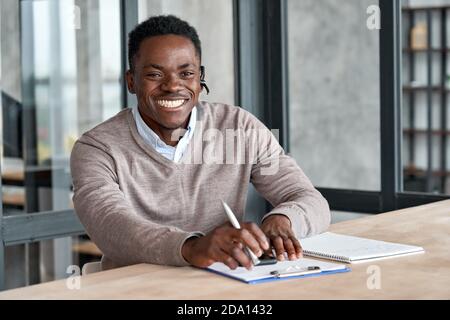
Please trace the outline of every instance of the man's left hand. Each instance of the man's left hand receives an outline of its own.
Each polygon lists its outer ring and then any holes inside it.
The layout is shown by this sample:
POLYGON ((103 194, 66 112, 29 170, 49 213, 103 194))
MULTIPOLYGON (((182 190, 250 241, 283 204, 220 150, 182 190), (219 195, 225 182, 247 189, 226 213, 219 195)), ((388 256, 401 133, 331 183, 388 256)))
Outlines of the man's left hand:
POLYGON ((271 245, 275 250, 277 258, 280 261, 284 260, 284 254, 286 251, 289 260, 294 260, 298 259, 302 257, 302 248, 293 231, 291 225, 289 218, 280 214, 272 215, 266 218, 263 222, 261 228, 265 235, 270 239, 271 245))

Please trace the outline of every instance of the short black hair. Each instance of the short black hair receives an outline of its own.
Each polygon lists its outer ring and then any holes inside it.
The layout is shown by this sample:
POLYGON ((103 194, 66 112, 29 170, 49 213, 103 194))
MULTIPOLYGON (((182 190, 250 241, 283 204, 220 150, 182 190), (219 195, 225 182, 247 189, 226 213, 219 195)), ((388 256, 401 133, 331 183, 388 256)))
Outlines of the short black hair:
POLYGON ((133 69, 133 59, 138 52, 141 44, 145 39, 150 37, 170 34, 183 36, 191 40, 201 61, 201 43, 198 35, 196 29, 184 21, 173 15, 161 15, 151 17, 139 24, 129 33, 128 50, 128 57, 130 68, 133 69))

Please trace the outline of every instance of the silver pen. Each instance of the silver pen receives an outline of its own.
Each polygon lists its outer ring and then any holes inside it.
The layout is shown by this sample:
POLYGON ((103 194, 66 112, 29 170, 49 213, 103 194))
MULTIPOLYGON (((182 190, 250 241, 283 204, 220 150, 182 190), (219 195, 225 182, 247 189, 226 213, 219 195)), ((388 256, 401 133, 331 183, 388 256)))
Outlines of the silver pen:
POLYGON ((297 266, 293 267, 291 267, 284 270, 277 270, 270 272, 271 275, 277 278, 281 278, 294 276, 298 276, 317 273, 321 273, 321 271, 320 267, 316 266, 310 266, 305 268, 301 268, 297 266))
MULTIPOLYGON (((229 206, 222 200, 222 203, 229 220, 233 227, 237 229, 241 229, 241 227, 236 217, 229 206)), ((246 246, 244 246, 244 250, 250 258, 252 261, 253 265, 257 266, 260 262, 260 261, 256 255, 246 246)))

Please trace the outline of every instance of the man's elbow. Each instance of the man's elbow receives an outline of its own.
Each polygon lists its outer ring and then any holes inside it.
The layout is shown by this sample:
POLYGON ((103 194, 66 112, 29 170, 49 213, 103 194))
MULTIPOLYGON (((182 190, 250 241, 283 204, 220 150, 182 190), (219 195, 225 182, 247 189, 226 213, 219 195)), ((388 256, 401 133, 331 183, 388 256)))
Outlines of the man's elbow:
POLYGON ((315 227, 311 235, 319 234, 324 232, 327 231, 331 223, 331 214, 329 205, 327 200, 318 192, 315 208, 315 213, 317 224, 316 222, 315 227))
POLYGON ((331 214, 329 205, 327 200, 322 196, 321 195, 322 200, 321 201, 321 213, 323 222, 321 230, 320 229, 319 233, 325 232, 329 227, 331 223, 331 214))

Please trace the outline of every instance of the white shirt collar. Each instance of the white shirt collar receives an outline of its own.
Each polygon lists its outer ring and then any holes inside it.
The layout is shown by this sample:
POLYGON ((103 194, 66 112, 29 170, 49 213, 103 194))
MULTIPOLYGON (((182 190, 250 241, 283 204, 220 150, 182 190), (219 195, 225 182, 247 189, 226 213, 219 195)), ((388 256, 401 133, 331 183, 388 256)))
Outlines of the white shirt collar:
POLYGON ((179 141, 176 147, 168 145, 145 123, 140 114, 137 107, 133 107, 132 111, 138 131, 140 135, 144 140, 148 144, 153 147, 156 151, 166 158, 175 162, 178 163, 182 157, 185 152, 194 132, 197 120, 197 109, 195 105, 191 112, 190 119, 188 123, 187 131, 179 141))

